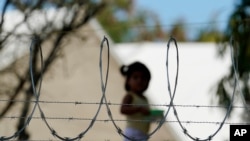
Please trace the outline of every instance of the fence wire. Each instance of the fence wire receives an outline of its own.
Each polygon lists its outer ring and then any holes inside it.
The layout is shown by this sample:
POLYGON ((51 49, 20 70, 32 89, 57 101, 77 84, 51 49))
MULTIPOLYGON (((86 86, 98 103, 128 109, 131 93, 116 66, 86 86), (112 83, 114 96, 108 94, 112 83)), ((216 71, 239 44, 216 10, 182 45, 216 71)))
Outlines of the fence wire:
MULTIPOLYGON (((106 96, 106 91, 109 73, 109 57, 110 59, 109 50, 109 44, 108 40, 105 36, 101 42, 100 49, 99 64, 101 84, 102 96, 100 97, 100 101, 96 102, 76 101, 60 101, 40 100, 41 89, 42 85, 43 71, 41 71, 41 78, 38 84, 38 89, 36 88, 34 80, 32 59, 33 61, 33 52, 35 47, 38 47, 39 49, 41 61, 41 67, 43 70, 43 57, 41 45, 38 37, 33 37, 30 47, 30 74, 33 92, 35 100, 31 101, 19 100, 15 100, 1 99, 0 102, 18 102, 23 103, 27 102, 34 103, 34 106, 31 113, 28 117, 12 116, 4 116, 3 119, 11 119, 9 120, 24 118, 22 119, 26 119, 24 126, 18 131, 9 136, 1 136, 0 141, 10 140, 14 140, 27 126, 31 120, 42 120, 46 125, 51 134, 55 137, 60 140, 69 141, 79 140, 83 138, 86 133, 91 129, 95 122, 102 122, 107 123, 111 122, 116 129, 118 134, 130 140, 136 141, 140 140, 144 140, 149 138, 153 135, 160 129, 163 124, 168 123, 178 123, 182 129, 184 134, 194 141, 205 141, 212 140, 215 135, 222 129, 223 125, 228 124, 250 124, 249 122, 242 123, 225 122, 229 115, 229 111, 233 108, 244 109, 250 109, 250 107, 244 101, 244 106, 234 105, 233 104, 237 87, 239 87, 239 81, 237 69, 237 62, 235 59, 233 47, 233 40, 231 40, 231 44, 230 48, 232 65, 234 70, 234 86, 230 103, 229 107, 218 105, 179 105, 174 104, 174 99, 176 92, 178 81, 179 61, 179 57, 177 41, 172 37, 169 40, 167 45, 166 68, 167 78, 168 84, 168 88, 170 100, 169 104, 149 104, 149 106, 163 107, 167 108, 163 116, 160 120, 156 120, 155 122, 157 125, 155 129, 150 133, 149 133, 147 138, 143 139, 136 139, 130 138, 125 135, 123 130, 117 125, 117 122, 125 122, 129 120, 117 119, 113 118, 112 112, 109 106, 120 106, 120 103, 112 103, 107 101, 106 96), (92 118, 72 117, 50 117, 45 115, 40 105, 41 104, 60 104, 83 105, 98 105, 96 112, 92 118), (176 107, 185 108, 219 108, 228 109, 222 121, 206 121, 180 120, 180 118, 177 111, 176 107), (56 130, 50 125, 49 120, 57 120, 80 121, 88 121, 89 125, 81 132, 75 137, 64 137, 58 134, 56 130), (190 133, 184 125, 185 124, 211 124, 218 125, 218 127, 212 134, 208 135, 206 139, 201 139, 190 134, 190 133), (173 41, 176 49, 177 70, 176 70, 174 86, 172 87, 169 80, 169 74, 168 57, 170 45, 173 41), (104 69, 105 74, 103 74, 103 52, 104 44, 105 42, 108 51, 107 58, 107 66, 105 71, 104 69), (97 119, 98 115, 103 104, 106 108, 109 119, 97 119), (170 109, 174 109, 173 110, 176 120, 167 120, 170 109), (34 112, 38 109, 40 116, 33 116, 34 112)), ((134 120, 131 122, 150 122, 147 120, 134 120)), ((241 95, 243 95, 241 90, 241 95)))

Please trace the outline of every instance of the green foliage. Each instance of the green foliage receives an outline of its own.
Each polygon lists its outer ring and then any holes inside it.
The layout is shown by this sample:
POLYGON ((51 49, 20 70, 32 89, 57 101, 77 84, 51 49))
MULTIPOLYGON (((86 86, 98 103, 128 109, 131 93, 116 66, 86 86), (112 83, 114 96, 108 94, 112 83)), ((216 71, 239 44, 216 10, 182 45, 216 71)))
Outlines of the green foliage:
MULTIPOLYGON (((114 13, 116 13, 123 12, 127 14, 127 10, 129 9, 129 5, 123 0, 117 0, 119 1, 114 1, 114 3, 112 4, 108 3, 105 8, 97 17, 98 21, 99 20, 103 27, 106 31, 112 38, 115 42, 119 42, 122 40, 124 32, 128 30, 128 28, 129 24, 124 21, 126 20, 119 20, 114 13), (112 28, 109 27, 111 26, 112 28)), ((123 15, 126 16, 123 18, 127 19, 127 15, 123 15)))
POLYGON ((174 37, 179 41, 187 41, 186 32, 185 33, 185 28, 184 24, 185 26, 185 21, 182 19, 178 19, 180 20, 177 20, 170 31, 170 35, 174 37))
POLYGON ((97 15, 97 18, 100 23, 113 40, 115 42, 124 42, 143 41, 148 40, 146 41, 165 40, 166 38, 166 33, 162 28, 160 25, 159 19, 158 19, 157 15, 156 15, 150 11, 139 9, 141 10, 135 10, 134 8, 134 4, 132 0, 118 0, 112 1, 106 0, 105 2, 107 3, 106 7, 101 13, 97 15))
POLYGON ((200 42, 217 42, 221 41, 224 35, 223 34, 219 29, 216 20, 217 22, 217 17, 219 13, 216 14, 212 16, 208 25, 208 26, 203 28, 198 31, 198 34, 195 40, 195 41, 200 42))
MULTIPOLYGON (((235 10, 229 18, 227 29, 226 29, 222 43, 222 46, 220 46, 219 51, 223 54, 225 51, 226 47, 228 47, 228 41, 232 38, 234 42, 233 43, 235 55, 236 62, 236 66, 239 74, 239 78, 241 83, 241 90, 245 99, 246 103, 250 102, 249 96, 250 98, 250 88, 249 84, 250 78, 249 80, 250 72, 250 19, 250 14, 249 10, 250 6, 250 1, 248 0, 241 0, 241 4, 237 5, 235 10)), ((218 85, 218 94, 221 101, 226 105, 227 101, 222 99, 223 95, 231 95, 225 91, 219 91, 219 89, 226 89, 224 85, 218 85)), ((223 76, 225 80, 229 81, 234 79, 233 70, 233 66, 231 66, 231 68, 229 76, 223 76)), ((221 84, 224 81, 220 81, 221 84)))
POLYGON ((210 29, 212 30, 208 29, 203 29, 199 31, 198 36, 196 40, 196 41, 201 42, 218 42, 223 36, 221 32, 216 29, 210 29))

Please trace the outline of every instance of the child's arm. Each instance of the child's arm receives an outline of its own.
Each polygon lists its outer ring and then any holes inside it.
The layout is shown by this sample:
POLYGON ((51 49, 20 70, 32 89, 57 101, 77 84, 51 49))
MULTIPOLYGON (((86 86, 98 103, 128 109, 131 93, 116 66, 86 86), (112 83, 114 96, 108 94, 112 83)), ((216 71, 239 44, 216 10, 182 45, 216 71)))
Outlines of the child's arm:
POLYGON ((127 115, 131 115, 139 112, 140 113, 144 114, 145 115, 149 115, 150 113, 149 109, 145 107, 141 106, 129 105, 132 103, 133 97, 130 95, 126 95, 123 100, 122 102, 121 109, 121 113, 127 115))

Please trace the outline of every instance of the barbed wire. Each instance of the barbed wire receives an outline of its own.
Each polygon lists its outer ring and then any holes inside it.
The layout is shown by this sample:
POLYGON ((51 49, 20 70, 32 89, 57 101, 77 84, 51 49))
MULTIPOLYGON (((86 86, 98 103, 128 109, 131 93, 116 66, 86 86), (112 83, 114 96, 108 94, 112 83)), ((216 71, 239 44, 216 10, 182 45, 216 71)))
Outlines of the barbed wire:
MULTIPOLYGON (((42 49, 38 37, 33 37, 30 47, 30 74, 32 86, 33 93, 35 100, 28 101, 22 100, 0 100, 0 102, 28 102, 35 103, 31 113, 28 117, 23 128, 12 135, 8 137, 2 136, 0 139, 0 141, 10 140, 16 138, 26 127, 32 119, 42 119, 50 131, 53 136, 61 140, 69 141, 80 140, 90 129, 96 121, 101 122, 112 122, 117 131, 117 133, 130 140, 137 141, 143 139, 136 139, 128 137, 124 134, 122 129, 115 122, 125 122, 129 120, 121 119, 114 119, 111 111, 110 106, 119 106, 123 104, 117 103, 112 103, 107 101, 106 95, 106 91, 108 82, 109 70, 109 63, 110 59, 109 48, 110 50, 108 39, 104 36, 100 46, 99 64, 101 84, 101 97, 100 102, 69 101, 54 101, 40 100, 41 89, 43 78, 43 58, 42 49), (99 105, 95 114, 93 118, 64 117, 46 117, 40 105, 41 103, 58 104, 64 104, 85 105, 90 104, 95 105, 99 105), (52 128, 47 120, 65 120, 72 121, 77 120, 86 121, 90 121, 89 125, 87 126, 85 130, 81 132, 75 137, 70 138, 61 136, 52 128), (33 66, 32 62, 34 49, 36 47, 39 49, 41 62, 41 77, 37 89, 35 84, 33 70, 33 66), (100 109, 102 105, 106 105, 107 112, 109 119, 97 119, 100 109), (105 76, 103 74, 103 50, 105 41, 107 48, 107 64, 105 76), (36 108, 37 106, 40 113, 40 117, 34 117, 33 114, 36 108)), ((226 122, 227 117, 228 119, 229 111, 233 108, 250 108, 250 107, 244 103, 244 106, 233 105, 233 101, 237 85, 239 88, 239 79, 237 73, 237 65, 235 62, 234 57, 233 46, 230 47, 231 55, 235 78, 234 79, 234 87, 232 96, 231 101, 229 106, 213 105, 174 105, 174 98, 176 93, 178 80, 179 62, 179 57, 177 41, 172 37, 168 41, 167 47, 166 64, 166 69, 168 85, 168 89, 170 98, 169 104, 146 104, 152 106, 162 106, 168 108, 163 116, 160 120, 155 121, 158 125, 152 132, 148 134, 147 139, 157 132, 164 123, 178 123, 182 129, 184 134, 193 140, 198 141, 204 141, 211 140, 221 129, 224 124, 249 124, 249 122, 241 123, 226 122), (223 120, 219 122, 215 121, 188 121, 180 120, 177 112, 176 107, 187 108, 226 108, 227 111, 223 120), (218 129, 214 133, 210 135, 205 139, 199 139, 198 137, 194 137, 190 134, 186 127, 184 127, 183 123, 190 124, 214 124, 219 125, 218 129), (174 86, 171 92, 171 86, 169 78, 169 74, 168 57, 170 46, 171 41, 174 41, 175 46, 177 54, 176 56, 177 64, 176 74, 174 86), (167 117, 171 108, 173 108, 174 114, 177 120, 167 120, 167 117)), ((27 117, 9 116, 5 116, 4 119, 16 119, 25 118, 27 117)), ((132 120, 135 122, 149 122, 149 120, 132 120)), ((136 105, 134 104, 127 104, 130 105, 136 105)))
MULTIPOLYGON (((166 119, 171 107, 171 106, 169 106, 167 110, 164 115, 159 122, 157 127, 150 133, 148 133, 146 138, 137 139, 129 137, 130 136, 125 135, 123 130, 117 125, 113 118, 113 116, 108 103, 106 97, 105 93, 106 93, 107 82, 109 69, 109 43, 107 38, 105 36, 104 38, 101 47, 101 49, 99 61, 101 81, 102 92, 103 94, 105 103, 107 110, 108 115, 112 122, 114 126, 117 130, 118 134, 119 134, 126 138, 127 139, 134 141, 138 141, 145 140, 149 139, 156 131, 160 129, 160 128, 164 123, 165 119, 166 119), (103 81, 102 66, 102 50, 104 41, 106 41, 107 46, 108 50, 108 60, 106 74, 105 82, 103 81)), ((173 103, 174 96, 172 96, 170 101, 170 105, 173 103)))
MULTIPOLYGON (((90 118, 74 117, 46 117, 46 119, 51 120, 58 120, 75 121, 91 121, 94 119, 90 118)), ((202 121, 186 120, 182 120, 181 123, 190 124, 205 124, 218 125, 222 123, 223 122, 213 121, 202 121)), ((112 119, 116 122, 128 122, 126 121, 133 122, 151 122, 151 120, 147 119, 134 120, 122 119, 112 119)), ((249 125, 250 123, 250 122, 226 122, 225 120, 224 124, 230 125, 234 124, 241 125, 249 125)), ((17 119, 24 119, 28 117, 12 116, 4 116, 3 119, 8 119, 12 120, 17 119)), ((96 122, 101 122, 106 123, 111 122, 113 121, 109 118, 105 119, 96 119, 96 122)), ((164 120, 164 123, 177 123, 180 121, 176 120, 164 120)), ((37 120, 43 119, 42 117, 38 116, 33 116, 32 119, 37 120)), ((162 121, 160 120, 155 120, 155 121, 151 123, 158 123, 162 121)))
MULTIPOLYGON (((56 132, 57 131, 53 129, 46 119, 46 117, 39 103, 37 102, 38 107, 41 117, 50 131, 51 131, 51 134, 59 139, 63 140, 68 141, 80 140, 88 131, 94 124, 98 115, 100 111, 104 96, 105 95, 103 95, 100 100, 98 108, 95 115, 93 117, 91 121, 86 129, 79 133, 78 136, 70 138, 71 137, 63 137, 56 132)), ((37 100, 35 101, 39 101, 41 85, 42 83, 43 61, 43 57, 42 52, 41 45, 37 46, 38 48, 39 46, 41 61, 41 78, 40 82, 39 89, 37 92, 36 87, 34 83, 34 77, 32 71, 33 73, 32 67, 33 69, 32 63, 31 63, 30 64, 30 75, 32 82, 33 91, 35 94, 37 100)), ((30 58, 30 63, 32 58, 33 54, 31 49, 30 58)), ((31 41, 34 42, 38 42, 39 39, 35 39, 31 41)), ((32 46, 31 46, 32 48, 34 47, 32 46)))
MULTIPOLYGON (((38 99, 36 99, 35 103, 31 111, 31 112, 26 119, 23 125, 23 127, 22 127, 16 132, 12 135, 7 137, 3 136, 0 137, 0 141, 3 141, 12 139, 18 137, 23 130, 27 127, 31 120, 36 108, 38 104, 38 99)), ((32 50, 34 45, 35 47, 35 42, 32 42, 31 44, 31 48, 32 50)), ((34 96, 37 97, 36 93, 33 93, 34 96)), ((33 52, 31 49, 30 52, 33 52)), ((32 64, 31 61, 30 64, 32 64)), ((40 92, 40 87, 39 90, 40 92)), ((30 60, 32 60, 31 58, 30 60)))
MULTIPOLYGON (((99 102, 95 102, 77 101, 59 101, 43 100, 39 100, 38 103, 43 104, 64 104, 81 105, 98 105, 100 104, 99 102)), ((226 108, 229 106, 219 105, 198 105, 192 104, 194 105, 176 104, 172 104, 176 107, 187 108, 226 108)), ((167 107, 172 106, 172 105, 166 104, 132 104, 123 104, 119 103, 103 102, 102 105, 107 104, 111 106, 119 106, 123 105, 134 106, 145 106, 162 107, 167 107)), ((25 103, 34 103, 37 101, 30 100, 32 101, 22 100, 14 100, 4 99, 0 99, 0 102, 8 102, 25 103)), ((247 104, 243 106, 241 105, 232 105, 232 109, 241 109, 250 108, 250 105, 247 105, 247 104)))
POLYGON ((237 82, 237 84, 236 84, 239 89, 239 93, 241 97, 242 103, 243 101, 244 108, 248 111, 247 114, 250 115, 250 106, 248 106, 244 97, 244 95, 241 87, 239 83, 240 81, 238 71, 238 54, 236 54, 234 53, 234 49, 238 50, 237 49, 237 47, 233 36, 231 36, 230 41, 231 58, 232 62, 232 67, 234 72, 235 78, 237 82))
MULTIPOLYGON (((175 38, 171 37, 168 42, 167 47, 167 57, 166 61, 167 71, 167 77, 168 89, 170 98, 171 98, 175 95, 177 86, 179 66, 179 58, 178 47, 177 42, 175 38), (169 77, 168 64, 168 57, 170 45, 171 41, 173 41, 175 45, 177 57, 177 67, 175 81, 174 90, 172 93, 171 89, 171 86, 169 77)), ((195 141, 208 141, 212 140, 212 139, 221 129, 229 115, 232 108, 233 103, 235 95, 235 93, 237 85, 237 77, 236 79, 237 72, 234 63, 234 53, 231 45, 230 49, 231 53, 231 61, 234 67, 234 84, 233 91, 230 102, 229 106, 227 107, 227 111, 224 117, 217 130, 214 130, 216 131, 208 136, 208 137, 204 139, 200 139, 199 137, 195 137, 190 134, 187 129, 182 123, 179 118, 178 113, 174 105, 172 105, 173 107, 173 111, 176 118, 179 124, 182 129, 184 134, 186 135, 191 139, 195 141)))

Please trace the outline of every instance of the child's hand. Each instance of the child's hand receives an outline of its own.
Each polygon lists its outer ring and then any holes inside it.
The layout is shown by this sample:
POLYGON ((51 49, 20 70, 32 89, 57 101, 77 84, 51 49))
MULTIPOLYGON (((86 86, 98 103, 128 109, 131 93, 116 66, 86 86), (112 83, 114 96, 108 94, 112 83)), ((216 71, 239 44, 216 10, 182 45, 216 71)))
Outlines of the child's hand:
POLYGON ((150 113, 150 112, 149 108, 143 107, 139 107, 139 112, 140 112, 144 115, 149 115, 150 113))

